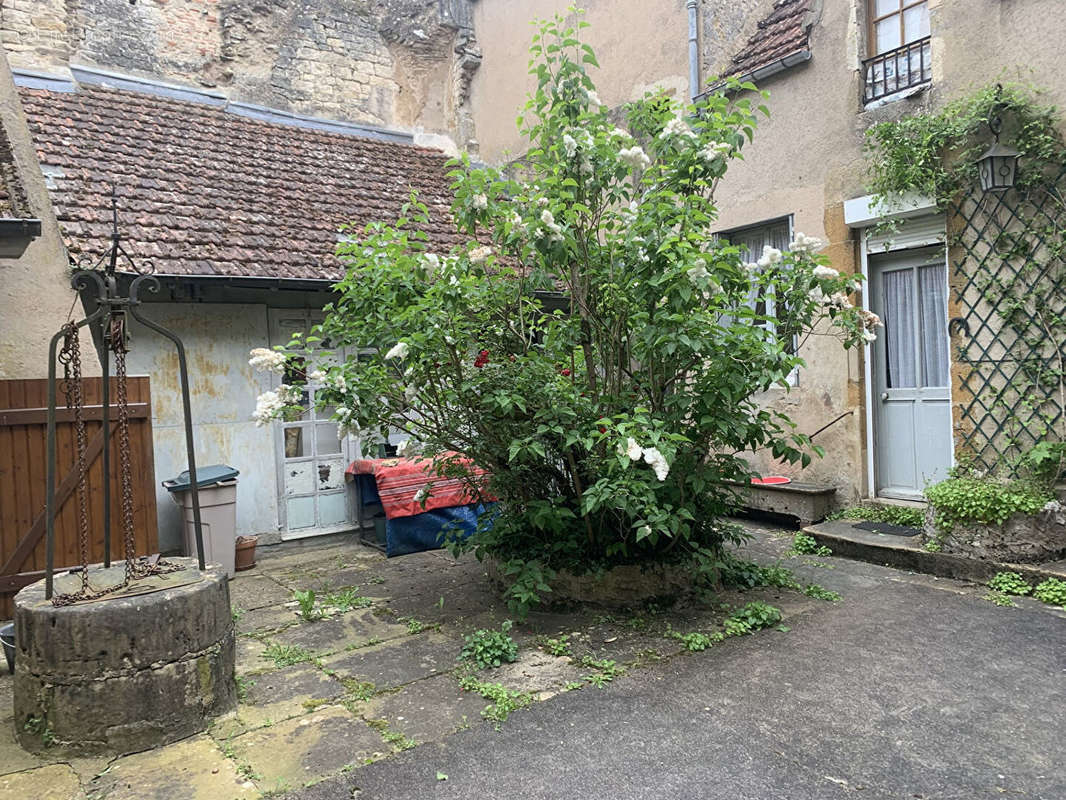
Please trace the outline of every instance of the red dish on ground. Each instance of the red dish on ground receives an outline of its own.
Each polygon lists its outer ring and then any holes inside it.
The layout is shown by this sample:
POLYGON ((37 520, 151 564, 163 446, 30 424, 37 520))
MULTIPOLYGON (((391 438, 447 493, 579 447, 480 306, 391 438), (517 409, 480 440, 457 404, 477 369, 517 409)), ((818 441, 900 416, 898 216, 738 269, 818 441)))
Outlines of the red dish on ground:
POLYGON ((751 483, 757 485, 776 485, 787 484, 791 482, 790 478, 783 476, 767 476, 759 478, 757 477, 751 479, 751 483))

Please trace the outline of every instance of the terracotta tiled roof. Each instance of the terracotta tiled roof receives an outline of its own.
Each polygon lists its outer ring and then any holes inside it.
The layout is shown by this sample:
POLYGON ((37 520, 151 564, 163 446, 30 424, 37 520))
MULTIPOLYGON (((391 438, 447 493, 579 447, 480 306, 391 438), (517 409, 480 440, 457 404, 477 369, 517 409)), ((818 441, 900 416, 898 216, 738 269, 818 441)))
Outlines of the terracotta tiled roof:
POLYGON ((748 41, 745 47, 733 57, 732 64, 723 76, 747 74, 791 54, 808 49, 809 26, 804 21, 810 5, 810 0, 775 0, 772 12, 758 23, 758 30, 748 41))
POLYGON ((439 151, 373 139, 270 123, 225 112, 222 108, 126 91, 83 85, 73 94, 21 88, 23 103, 42 165, 49 166, 55 185, 50 195, 72 255, 99 254, 109 245, 110 221, 109 180, 118 184, 120 223, 126 249, 135 258, 150 258, 159 274, 245 276, 305 279, 337 279, 342 271, 333 254, 340 224, 394 220, 413 187, 430 210, 431 223, 426 231, 434 248, 446 250, 459 240, 452 224, 444 155, 439 151))

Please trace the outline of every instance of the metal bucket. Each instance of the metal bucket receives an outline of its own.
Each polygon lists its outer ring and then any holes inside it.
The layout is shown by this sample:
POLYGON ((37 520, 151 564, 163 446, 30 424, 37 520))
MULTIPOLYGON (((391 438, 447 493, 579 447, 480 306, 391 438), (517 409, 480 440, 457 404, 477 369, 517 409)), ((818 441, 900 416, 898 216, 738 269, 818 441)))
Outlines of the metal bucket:
POLYGON ((0 641, 2 644, 10 675, 14 673, 15 655, 15 627, 14 622, 0 627, 0 641))

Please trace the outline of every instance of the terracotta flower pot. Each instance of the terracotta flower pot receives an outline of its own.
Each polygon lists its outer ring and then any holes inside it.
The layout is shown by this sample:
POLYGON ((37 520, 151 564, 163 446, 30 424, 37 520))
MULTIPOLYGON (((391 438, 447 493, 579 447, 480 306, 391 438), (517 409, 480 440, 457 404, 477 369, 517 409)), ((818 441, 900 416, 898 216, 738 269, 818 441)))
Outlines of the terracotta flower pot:
POLYGON ((239 536, 236 540, 236 553, 235 570, 239 571, 247 570, 256 567, 255 556, 255 550, 258 539, 256 536, 239 536))

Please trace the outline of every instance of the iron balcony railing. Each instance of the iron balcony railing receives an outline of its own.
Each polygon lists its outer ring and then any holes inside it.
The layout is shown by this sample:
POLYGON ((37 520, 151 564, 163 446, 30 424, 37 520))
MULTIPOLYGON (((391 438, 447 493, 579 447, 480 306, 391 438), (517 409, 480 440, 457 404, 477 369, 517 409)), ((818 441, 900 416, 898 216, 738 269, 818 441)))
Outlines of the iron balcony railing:
POLYGON ((868 103, 903 90, 929 83, 931 78, 930 38, 926 37, 907 44, 902 47, 880 54, 863 62, 865 88, 864 93, 864 103, 868 103))

